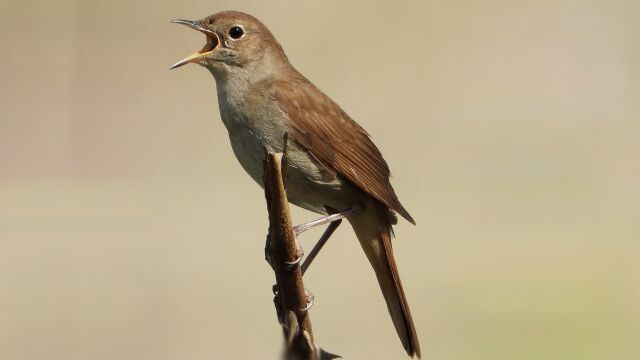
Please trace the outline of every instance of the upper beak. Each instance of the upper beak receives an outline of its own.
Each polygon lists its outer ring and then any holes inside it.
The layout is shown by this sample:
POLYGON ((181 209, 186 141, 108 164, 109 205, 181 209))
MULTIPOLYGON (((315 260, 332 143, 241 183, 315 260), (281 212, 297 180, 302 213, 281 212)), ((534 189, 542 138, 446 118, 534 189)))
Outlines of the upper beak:
POLYGON ((207 36, 207 42, 203 48, 199 51, 192 54, 173 65, 169 69, 173 69, 192 62, 196 62, 207 55, 213 52, 220 42, 218 37, 216 33, 202 26, 200 22, 196 21, 186 20, 174 20, 171 22, 185 25, 191 28, 199 31, 203 33, 207 36))

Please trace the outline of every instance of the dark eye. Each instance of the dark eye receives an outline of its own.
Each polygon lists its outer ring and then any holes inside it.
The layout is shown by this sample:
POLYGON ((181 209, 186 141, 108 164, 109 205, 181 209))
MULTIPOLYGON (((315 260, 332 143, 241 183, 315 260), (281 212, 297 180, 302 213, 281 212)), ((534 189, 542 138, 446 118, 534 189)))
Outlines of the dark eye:
POLYGON ((235 39, 239 39, 240 38, 244 35, 244 31, 241 27, 237 26, 233 26, 229 31, 229 34, 231 38, 235 39))

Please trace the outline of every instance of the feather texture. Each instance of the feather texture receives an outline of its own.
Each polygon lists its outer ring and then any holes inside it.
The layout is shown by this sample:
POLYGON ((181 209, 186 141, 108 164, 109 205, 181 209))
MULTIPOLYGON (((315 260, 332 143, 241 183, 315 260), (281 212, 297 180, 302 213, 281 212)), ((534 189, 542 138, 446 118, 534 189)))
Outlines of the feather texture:
POLYGON ((396 212, 414 225, 415 221, 399 201, 389 181, 390 171, 386 162, 366 131, 346 114, 336 103, 300 74, 295 73, 284 80, 274 81, 271 86, 272 95, 287 116, 292 132, 292 138, 322 162, 330 167, 359 188, 396 212))

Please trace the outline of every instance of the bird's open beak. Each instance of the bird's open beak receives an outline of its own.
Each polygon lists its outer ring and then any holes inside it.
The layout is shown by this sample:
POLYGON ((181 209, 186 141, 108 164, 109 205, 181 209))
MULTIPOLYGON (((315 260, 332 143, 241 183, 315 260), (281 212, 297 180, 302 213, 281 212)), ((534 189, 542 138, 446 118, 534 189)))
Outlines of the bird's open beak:
POLYGON ((170 69, 173 69, 192 62, 197 62, 213 52, 218 46, 220 43, 219 39, 216 33, 202 26, 200 22, 196 21, 184 20, 174 20, 171 22, 185 25, 191 28, 206 34, 207 42, 201 50, 192 54, 180 61, 173 65, 170 69))

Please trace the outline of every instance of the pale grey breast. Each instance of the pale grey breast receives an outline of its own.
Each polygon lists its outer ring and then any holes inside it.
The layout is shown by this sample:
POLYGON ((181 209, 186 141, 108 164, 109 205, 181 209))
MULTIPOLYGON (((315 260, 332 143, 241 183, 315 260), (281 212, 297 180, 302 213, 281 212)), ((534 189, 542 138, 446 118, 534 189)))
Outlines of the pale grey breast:
MULTIPOLYGON (((264 151, 282 152, 283 146, 284 133, 289 130, 285 120, 286 114, 279 108, 277 103, 265 96, 245 96, 247 91, 241 86, 227 82, 218 82, 218 98, 221 117, 228 131, 233 152, 243 168, 255 182, 262 186, 264 151), (249 103, 246 99, 253 99, 249 103)), ((321 213, 325 212, 324 205, 343 206, 335 203, 340 197, 339 192, 343 187, 343 181, 318 163, 307 151, 290 140, 288 146, 287 193, 291 202, 308 210, 321 213)))

